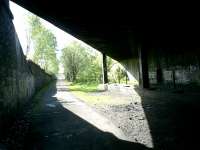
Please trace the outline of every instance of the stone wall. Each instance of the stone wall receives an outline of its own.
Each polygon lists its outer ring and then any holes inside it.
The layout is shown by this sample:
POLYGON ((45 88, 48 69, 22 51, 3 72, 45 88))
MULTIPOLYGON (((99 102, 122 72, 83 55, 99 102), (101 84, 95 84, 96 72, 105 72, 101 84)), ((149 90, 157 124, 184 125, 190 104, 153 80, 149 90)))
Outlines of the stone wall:
POLYGON ((24 104, 32 97, 36 90, 40 88, 49 82, 53 78, 47 74, 38 66, 32 62, 26 60, 24 55, 17 35, 14 26, 12 22, 12 14, 9 9, 8 2, 7 0, 0 1, 0 116, 2 114, 11 112, 17 109, 24 104))

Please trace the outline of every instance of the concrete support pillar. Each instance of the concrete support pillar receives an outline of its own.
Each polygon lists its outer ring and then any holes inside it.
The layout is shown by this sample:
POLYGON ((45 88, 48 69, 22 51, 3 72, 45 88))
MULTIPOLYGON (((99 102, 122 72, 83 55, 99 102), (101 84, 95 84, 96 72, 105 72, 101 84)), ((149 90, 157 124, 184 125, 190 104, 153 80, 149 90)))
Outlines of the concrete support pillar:
POLYGON ((163 74, 160 62, 160 60, 159 56, 156 56, 157 58, 156 57, 157 61, 157 68, 156 72, 157 84, 162 84, 163 82, 163 74))
POLYGON ((143 48, 139 48, 138 50, 139 62, 139 74, 140 78, 139 79, 139 83, 142 88, 149 88, 149 81, 148 72, 148 68, 147 55, 148 55, 147 53, 147 49, 143 48))
POLYGON ((175 89, 176 87, 176 79, 175 72, 175 68, 174 67, 172 71, 172 75, 173 85, 175 89))
POLYGON ((103 83, 106 84, 108 83, 108 79, 107 70, 107 61, 106 54, 104 53, 102 53, 103 61, 102 69, 103 71, 103 83))
POLYGON ((160 59, 162 59, 162 55, 160 53, 161 50, 160 49, 156 49, 155 52, 156 52, 155 56, 156 62, 156 76, 157 84, 159 85, 163 83, 163 72, 161 64, 162 60, 160 59))
POLYGON ((163 80, 163 75, 161 67, 158 67, 156 71, 157 83, 158 84, 162 84, 163 80))

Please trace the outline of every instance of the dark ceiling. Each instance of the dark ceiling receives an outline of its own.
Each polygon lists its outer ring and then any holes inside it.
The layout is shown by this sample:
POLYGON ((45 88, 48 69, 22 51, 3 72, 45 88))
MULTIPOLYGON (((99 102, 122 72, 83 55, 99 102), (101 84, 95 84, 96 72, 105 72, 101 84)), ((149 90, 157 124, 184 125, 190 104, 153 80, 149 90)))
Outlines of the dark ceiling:
POLYGON ((155 6, 146 4, 144 8, 144 4, 128 3, 124 1, 110 3, 96 0, 89 3, 85 1, 80 2, 76 0, 72 1, 63 0, 54 1, 56 0, 11 0, 14 2, 52 23, 70 34, 87 43, 102 52, 104 52, 108 55, 118 60, 128 59, 134 57, 136 53, 136 49, 138 45, 148 48, 155 48, 157 47, 162 48, 178 47, 176 48, 185 47, 199 47, 199 31, 198 15, 199 13, 194 9, 188 13, 188 10, 183 7, 168 5, 171 7, 166 7, 166 5, 155 6))

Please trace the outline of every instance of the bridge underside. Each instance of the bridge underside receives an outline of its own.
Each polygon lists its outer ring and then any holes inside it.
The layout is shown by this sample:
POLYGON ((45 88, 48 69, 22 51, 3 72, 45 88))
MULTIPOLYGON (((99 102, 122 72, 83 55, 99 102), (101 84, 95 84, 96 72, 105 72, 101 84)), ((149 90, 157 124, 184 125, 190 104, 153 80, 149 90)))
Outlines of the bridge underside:
MULTIPOLYGON (((149 87, 149 84, 159 84, 164 83, 174 87, 178 84, 198 83, 199 79, 198 75, 200 66, 199 44, 199 40, 198 36, 200 32, 199 24, 195 18, 195 12, 191 12, 191 15, 180 10, 179 13, 175 13, 176 7, 173 8, 155 7, 150 6, 141 8, 139 4, 119 3, 116 2, 111 6, 102 1, 88 4, 76 1, 67 3, 63 1, 58 2, 45 0, 11 0, 52 23, 67 32, 83 41, 109 56, 121 62, 144 87, 149 87)), ((5 4, 8 0, 4 0, 5 4)))
MULTIPOLYGON (((139 81, 142 87, 147 88, 157 86, 165 89, 169 88, 178 93, 174 94, 168 91, 164 95, 163 92, 142 90, 135 89, 141 100, 141 104, 145 113, 152 137, 155 149, 190 149, 198 145, 200 131, 198 122, 199 110, 200 60, 199 29, 199 22, 188 14, 179 12, 180 15, 174 13, 172 9, 168 7, 166 13, 162 13, 165 11, 162 7, 155 9, 151 7, 147 8, 141 7, 142 5, 120 3, 120 4, 113 3, 112 7, 102 2, 93 1, 95 2, 91 5, 76 3, 72 5, 71 3, 67 4, 61 1, 39 0, 13 0, 13 1, 57 26, 104 53, 121 62, 135 78, 139 81), (197 94, 184 92, 185 88, 191 90, 197 90, 197 94), (141 15, 144 10, 146 15, 141 15), (157 144, 161 141, 161 145, 157 144), (163 17, 159 18, 160 14, 163 17), (180 145, 182 147, 176 148, 180 145)), ((32 62, 28 62, 23 54, 12 20, 12 13, 10 12, 8 4, 9 0, 0 0, 0 138, 4 137, 5 129, 9 127, 12 116, 20 112, 20 108, 34 95, 35 91, 54 79, 53 77, 47 74, 32 62)), ((139 102, 131 103, 130 104, 134 111, 138 111, 137 106, 139 102)), ((56 121, 49 121, 48 126, 56 121)), ((125 110, 120 106, 120 112, 125 110)), ((146 119, 142 117, 139 121, 146 119)), ((130 111, 128 106, 126 111, 130 111)), ((135 116, 136 120, 140 116, 135 116)), ((196 11, 195 14, 200 14, 196 11)), ((129 118, 129 121, 133 120, 129 118)))
POLYGON ((199 12, 190 12, 190 15, 183 9, 176 13, 178 7, 174 6, 166 7, 162 6, 158 7, 146 4, 149 7, 141 7, 142 5, 135 3, 122 3, 114 2, 112 6, 103 1, 97 1, 90 3, 76 1, 67 3, 63 1, 58 2, 45 0, 11 0, 50 22, 109 56, 123 63, 126 67, 144 87, 149 87, 149 83, 168 83, 174 86, 177 79, 178 84, 184 84, 192 82, 197 82, 198 78, 196 77, 199 69, 199 38, 197 38, 200 32, 199 24, 195 16, 199 12))
POLYGON ((137 57, 135 50, 133 47, 144 46, 151 48, 161 48, 172 47, 181 48, 195 44, 199 44, 197 39, 194 38, 194 34, 199 35, 198 21, 196 19, 192 19, 191 15, 184 13, 184 9, 179 13, 175 13, 175 8, 167 7, 169 8, 157 7, 153 7, 150 5, 147 7, 141 7, 141 5, 132 3, 122 3, 114 2, 112 6, 103 1, 96 1, 92 3, 80 2, 76 0, 73 2, 60 1, 58 2, 46 0, 11 0, 43 18, 83 41, 97 49, 118 60, 129 59, 127 58, 137 57))

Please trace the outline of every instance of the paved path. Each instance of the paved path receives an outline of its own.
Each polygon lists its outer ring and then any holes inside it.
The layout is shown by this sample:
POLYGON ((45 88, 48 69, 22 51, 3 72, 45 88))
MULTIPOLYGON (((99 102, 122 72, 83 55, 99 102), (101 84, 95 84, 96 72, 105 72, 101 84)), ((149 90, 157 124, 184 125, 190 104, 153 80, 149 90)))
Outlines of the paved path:
POLYGON ((91 108, 81 101, 73 96, 67 89, 66 84, 62 81, 58 81, 56 85, 52 85, 45 93, 40 104, 37 105, 32 117, 34 134, 36 135, 35 140, 33 137, 33 142, 36 148, 34 149, 55 150, 112 150, 123 150, 130 149, 143 150, 147 148, 140 144, 128 142, 122 131, 117 127, 110 121, 96 112, 91 108))

